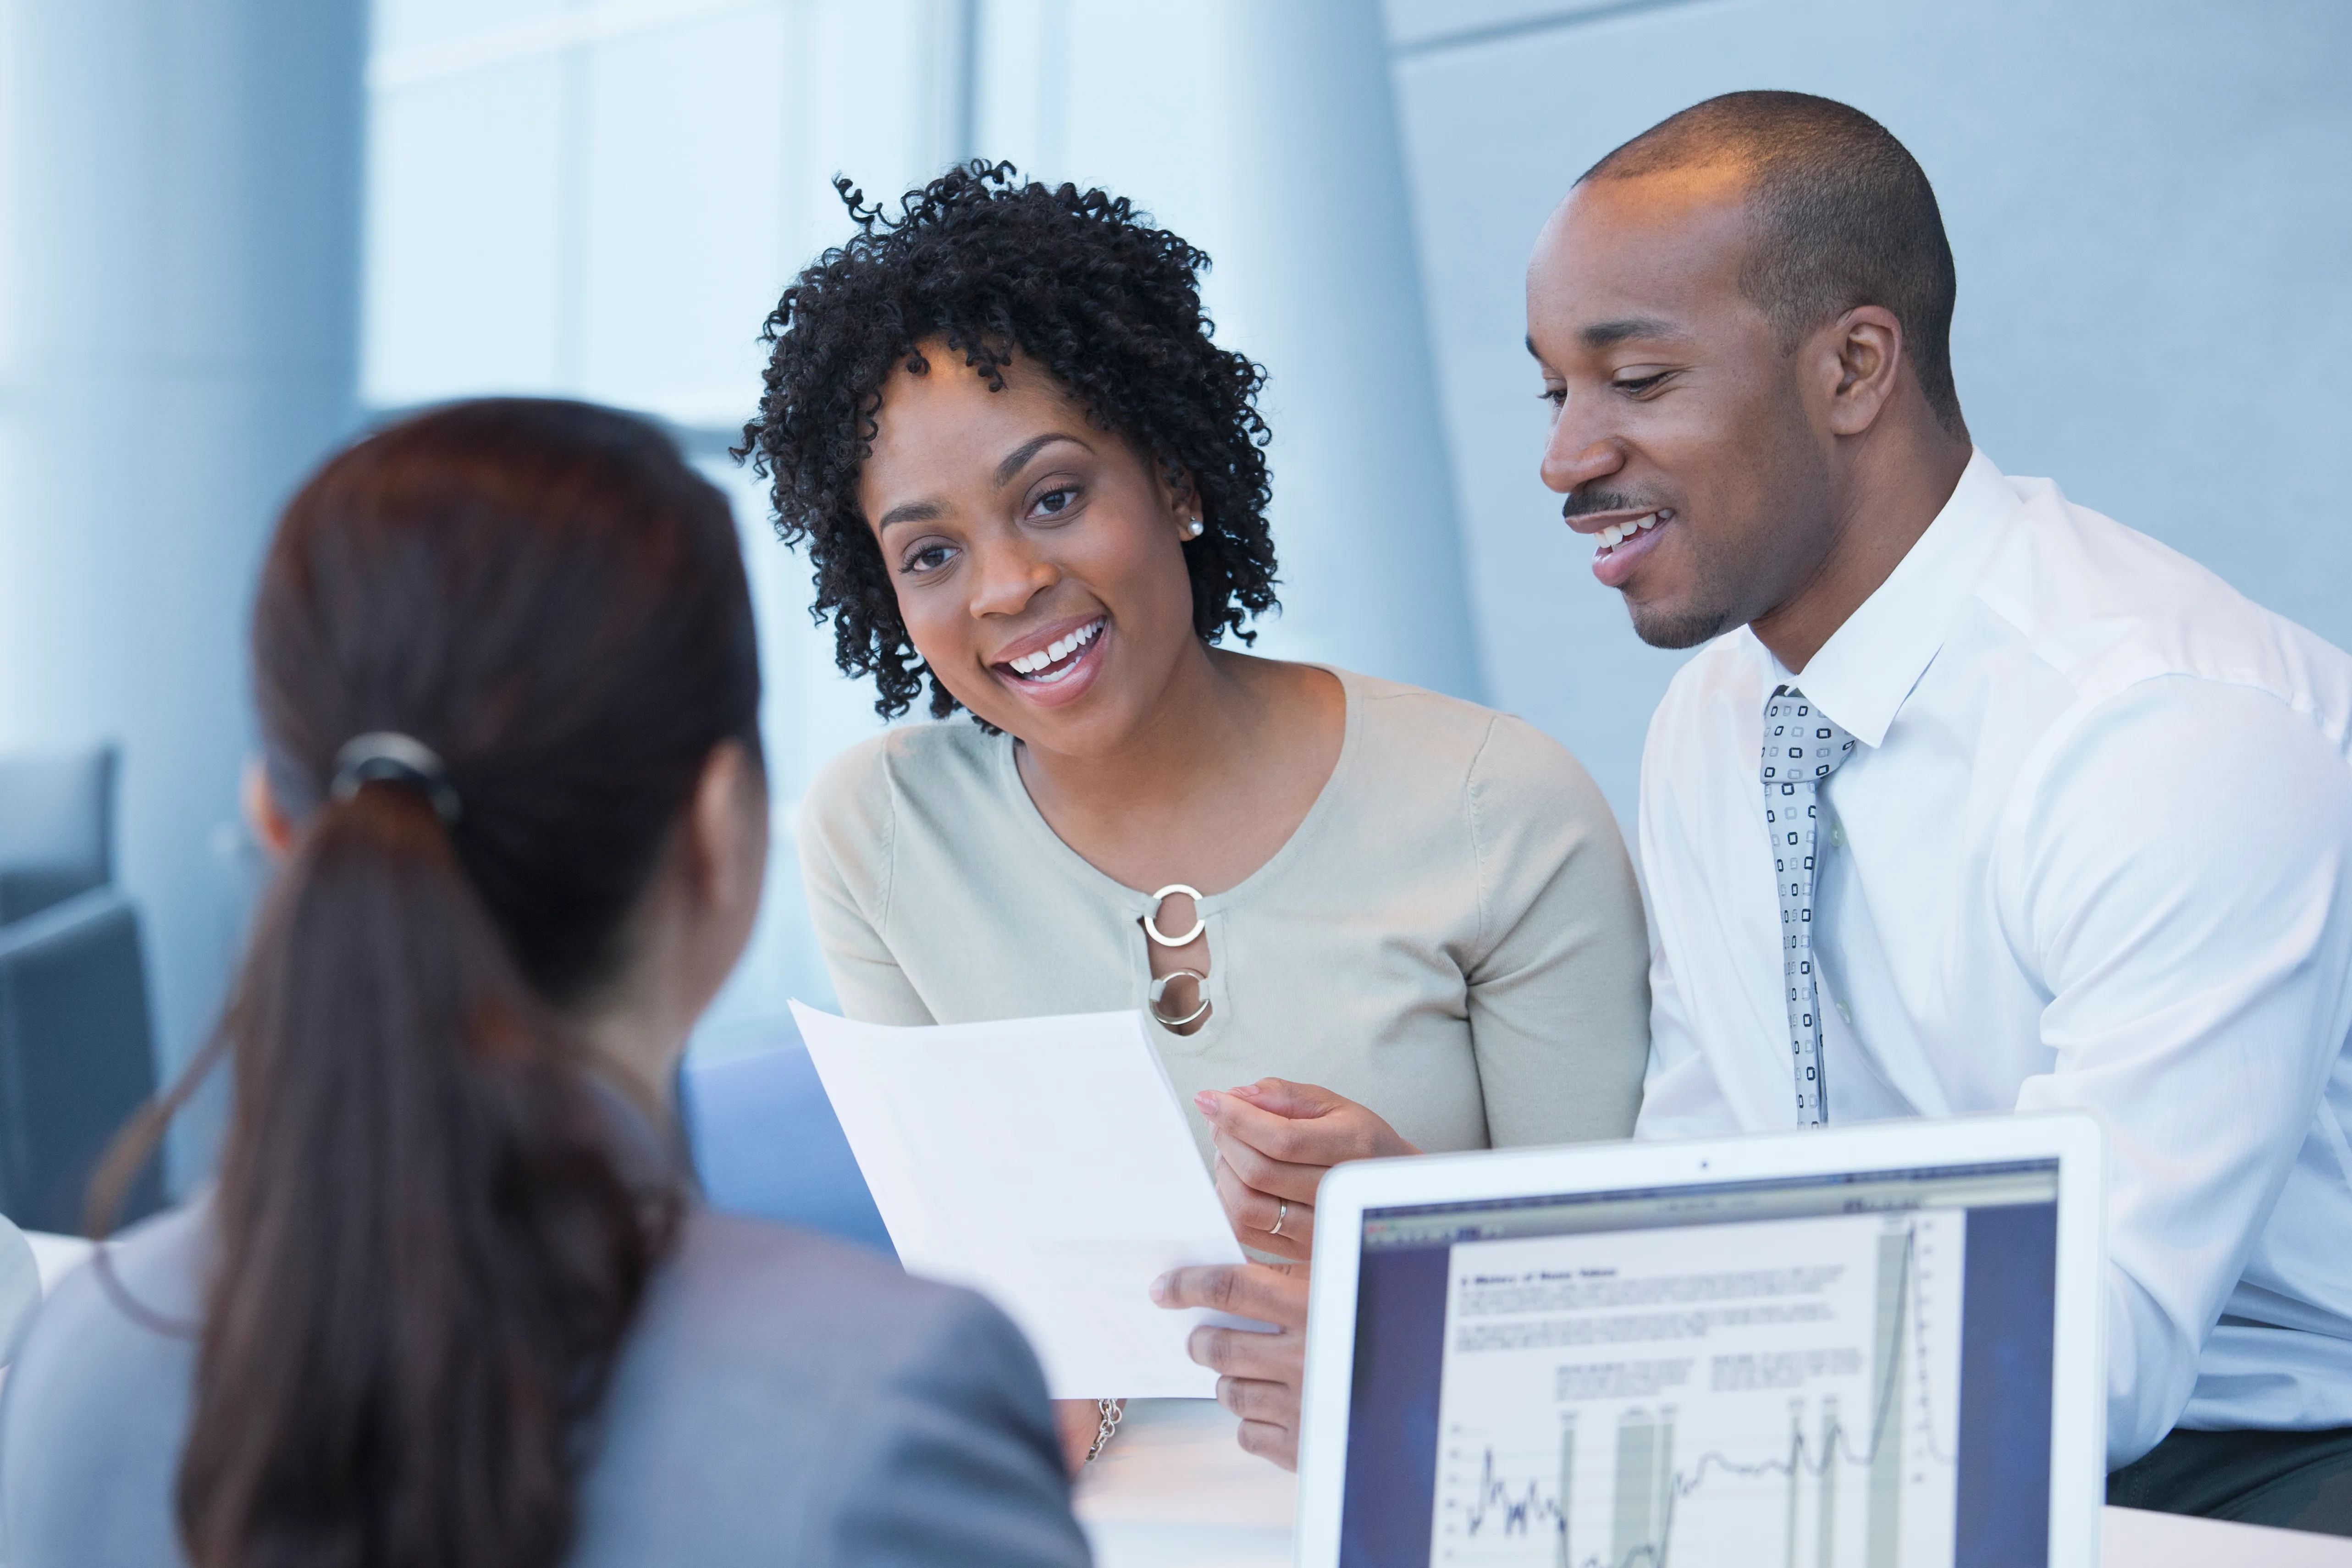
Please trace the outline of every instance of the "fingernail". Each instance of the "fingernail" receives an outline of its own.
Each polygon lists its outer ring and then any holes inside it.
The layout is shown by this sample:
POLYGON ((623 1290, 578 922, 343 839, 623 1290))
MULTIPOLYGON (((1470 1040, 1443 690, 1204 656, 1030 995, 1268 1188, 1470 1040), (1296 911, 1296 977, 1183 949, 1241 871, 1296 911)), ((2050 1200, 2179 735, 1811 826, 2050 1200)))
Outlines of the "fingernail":
POLYGON ((1247 1099, 1255 1099, 1261 1091, 1257 1085, 1253 1084, 1236 1087, 1227 1092, 1247 1099))
POLYGON ((1218 1100, 1215 1091, 1202 1090, 1195 1095, 1194 1101, 1197 1107, 1205 1114, 1213 1115, 1218 1107, 1218 1100))
POLYGON ((1165 1273, 1152 1279, 1149 1288, 1149 1294, 1155 1303, 1161 1301, 1166 1295, 1170 1279, 1165 1273))

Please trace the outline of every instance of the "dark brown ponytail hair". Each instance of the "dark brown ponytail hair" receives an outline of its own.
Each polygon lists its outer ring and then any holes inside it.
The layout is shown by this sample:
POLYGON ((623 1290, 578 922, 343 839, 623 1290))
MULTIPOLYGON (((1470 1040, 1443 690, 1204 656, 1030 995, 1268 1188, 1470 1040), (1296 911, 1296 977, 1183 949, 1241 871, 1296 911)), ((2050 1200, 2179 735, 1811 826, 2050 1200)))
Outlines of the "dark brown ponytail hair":
POLYGON ((364 439, 329 462, 289 505, 264 567, 252 632, 256 692, 273 794, 299 829, 263 908, 219 1038, 235 1061, 235 1105, 214 1204, 216 1242, 177 1504, 184 1546, 198 1568, 553 1568, 572 1542, 575 1486, 611 1368, 672 1230, 677 1199, 658 1160, 632 1160, 564 1017, 616 972, 634 908, 717 746, 757 747, 758 668, 747 583, 726 500, 647 423, 590 405, 493 399, 428 411, 364 439), (458 810, 446 825, 428 793, 392 781, 331 792, 339 749, 373 731, 409 735, 442 759, 458 810))

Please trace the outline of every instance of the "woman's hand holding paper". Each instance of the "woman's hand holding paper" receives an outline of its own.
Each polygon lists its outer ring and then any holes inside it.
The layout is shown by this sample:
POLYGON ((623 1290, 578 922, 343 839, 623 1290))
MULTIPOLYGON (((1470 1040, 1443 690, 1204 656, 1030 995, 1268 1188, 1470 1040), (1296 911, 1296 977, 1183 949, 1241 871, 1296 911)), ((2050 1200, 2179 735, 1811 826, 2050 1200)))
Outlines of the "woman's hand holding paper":
POLYGON ((1351 1160, 1419 1153, 1388 1122, 1367 1108, 1320 1087, 1269 1078, 1225 1092, 1202 1091, 1194 1102, 1212 1126, 1219 1158, 1215 1177, 1219 1196, 1239 1239, 1255 1250, 1303 1261, 1311 1257, 1316 1189, 1328 1167, 1351 1160))

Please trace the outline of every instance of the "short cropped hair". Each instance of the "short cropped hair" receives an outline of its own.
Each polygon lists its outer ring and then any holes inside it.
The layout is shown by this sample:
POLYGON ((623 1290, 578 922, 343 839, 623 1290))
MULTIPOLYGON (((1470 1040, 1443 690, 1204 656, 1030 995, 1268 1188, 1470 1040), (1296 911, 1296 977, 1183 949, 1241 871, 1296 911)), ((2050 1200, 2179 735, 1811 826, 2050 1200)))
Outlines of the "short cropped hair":
POLYGON ((1739 289, 1772 321, 1785 351, 1791 351, 1805 333, 1857 305, 1874 304, 1892 311, 1902 327, 1905 349, 1927 402, 1945 428, 1958 433, 1963 427, 1949 358, 1949 332, 1958 286, 1953 258, 1933 189, 1920 166, 1898 140, 1868 115, 1836 100, 1792 91, 1750 90, 1722 95, 1682 110, 1608 153, 1577 182, 1636 177, 1686 168, 1727 163, 1748 171, 1754 240, 1739 278, 1739 289))
POLYGON ((929 685, 929 712, 943 720, 960 705, 911 647, 882 554, 860 507, 858 472, 871 453, 883 385, 897 368, 928 373, 922 344, 935 344, 1002 392, 1003 368, 1016 354, 1032 362, 1079 402, 1096 426, 1123 437, 1171 482, 1189 479, 1205 531, 1184 545, 1195 633, 1207 641, 1255 638, 1247 622, 1276 606, 1276 556, 1267 524, 1269 431, 1255 405, 1265 372, 1243 353, 1217 347, 1197 286, 1209 257, 1106 191, 1023 181, 1013 164, 971 161, 907 194, 893 215, 837 178, 854 232, 800 273, 765 324, 769 353, 761 401, 736 453, 771 480, 776 528, 787 544, 807 544, 815 577, 814 614, 833 618, 838 668, 875 679, 883 717, 903 714, 929 685))

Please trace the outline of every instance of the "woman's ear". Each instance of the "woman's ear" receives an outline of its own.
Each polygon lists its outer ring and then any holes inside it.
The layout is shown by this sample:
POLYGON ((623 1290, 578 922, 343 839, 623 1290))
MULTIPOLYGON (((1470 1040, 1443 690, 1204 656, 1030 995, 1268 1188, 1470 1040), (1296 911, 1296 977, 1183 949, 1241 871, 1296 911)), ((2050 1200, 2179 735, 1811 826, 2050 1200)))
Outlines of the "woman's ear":
POLYGON ((690 809, 697 845, 694 870, 709 910, 719 915, 738 917, 747 925, 757 910, 762 893, 769 847, 769 804, 764 773, 751 751, 740 742, 727 741, 715 747, 707 761, 690 809))
POLYGON ((1162 461, 1157 467, 1164 503, 1179 521, 1200 517, 1202 503, 1192 471, 1162 461))
POLYGON ((1186 542, 1199 538, 1205 530, 1202 502, 1192 471, 1163 463, 1160 465, 1160 478, 1164 503, 1176 521, 1179 539, 1186 542))
POLYGON ((268 782, 267 768, 258 756, 247 758, 241 781, 241 800, 245 816, 255 837, 273 858, 282 858, 293 844, 294 826, 280 808, 268 782))

